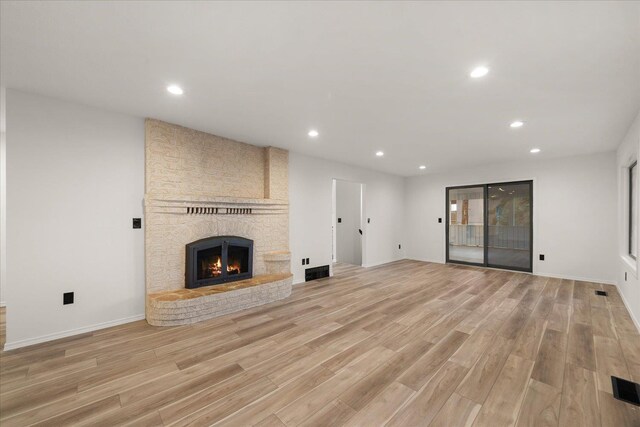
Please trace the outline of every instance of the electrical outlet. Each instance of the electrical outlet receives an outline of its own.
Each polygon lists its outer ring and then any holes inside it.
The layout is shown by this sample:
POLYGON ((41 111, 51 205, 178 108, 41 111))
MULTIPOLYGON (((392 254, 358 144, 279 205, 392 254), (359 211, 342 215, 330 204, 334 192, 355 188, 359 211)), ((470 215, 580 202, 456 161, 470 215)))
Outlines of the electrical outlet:
POLYGON ((626 271, 624 277, 626 283, 627 280, 627 273, 626 271))
POLYGON ((438 223, 442 223, 442 218, 438 218, 438 223))
POLYGON ((305 258, 302 258, 302 265, 306 265, 305 258))
POLYGON ((367 220, 367 223, 370 223, 371 219, 369 217, 367 220))
POLYGON ((133 225, 133 229, 140 229, 141 227, 141 218, 133 218, 132 225, 133 225))
POLYGON ((65 292, 67 293, 63 293, 63 305, 73 304, 74 302, 74 292, 65 292))
POLYGON ((398 249, 401 249, 401 244, 399 244, 398 247, 398 249))
POLYGON ((544 254, 540 254, 539 256, 539 260, 542 261, 546 260, 545 259, 545 255, 544 254))
POLYGON ((308 266, 309 262, 309 258, 306 258, 306 263, 308 266))
POLYGON ((342 221, 342 218, 338 218, 337 221, 339 223, 343 222, 342 221))

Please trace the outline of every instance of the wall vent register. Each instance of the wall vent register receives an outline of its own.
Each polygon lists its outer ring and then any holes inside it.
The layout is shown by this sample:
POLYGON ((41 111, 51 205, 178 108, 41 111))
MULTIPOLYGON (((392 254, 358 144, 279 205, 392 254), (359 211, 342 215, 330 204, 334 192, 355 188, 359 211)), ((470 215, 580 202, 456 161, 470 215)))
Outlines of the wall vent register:
POLYGON ((640 406, 640 385, 637 383, 613 376, 611 377, 613 394, 615 398, 634 405, 640 406))
POLYGON ((329 277, 330 274, 329 265, 317 267, 311 268, 307 268, 305 271, 305 281, 307 282, 313 280, 329 277))

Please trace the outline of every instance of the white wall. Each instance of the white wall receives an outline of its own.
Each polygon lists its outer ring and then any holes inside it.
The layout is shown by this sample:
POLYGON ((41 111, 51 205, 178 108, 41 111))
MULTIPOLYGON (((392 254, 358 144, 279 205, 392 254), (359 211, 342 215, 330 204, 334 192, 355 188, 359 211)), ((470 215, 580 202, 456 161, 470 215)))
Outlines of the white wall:
POLYGON ((340 179, 364 184, 363 217, 372 219, 370 223, 363 224, 364 249, 362 254, 364 266, 372 266, 404 258, 403 226, 404 194, 404 178, 290 152, 289 161, 290 239, 290 249, 292 253, 292 271, 294 275, 294 283, 304 282, 304 268, 331 264, 332 246, 332 179, 340 179), (301 261, 302 257, 311 259, 309 266, 302 266, 301 261), (403 244, 402 249, 398 249, 399 244, 403 244))
POLYGON ((616 213, 614 208, 616 201, 616 176, 615 153, 611 152, 578 157, 545 160, 533 158, 529 160, 476 167, 440 174, 431 174, 407 179, 405 199, 407 254, 408 258, 438 262, 445 262, 445 187, 450 186, 534 179, 534 257, 533 268, 534 274, 615 283, 616 213), (545 261, 537 260, 540 253, 545 254, 545 261), (438 217, 443 218, 443 223, 438 223, 438 217))
POLYGON ((7 284, 6 288, 7 316, 7 348, 12 348, 144 317, 144 283, 143 230, 132 230, 132 217, 142 217, 144 189, 144 119, 114 113, 48 98, 7 90, 7 284), (75 304, 62 306, 62 293, 75 291, 75 304))
MULTIPOLYGON (((616 253, 616 277, 619 290, 638 328, 640 329, 640 281, 638 275, 640 259, 634 260, 628 256, 628 214, 629 210, 628 199, 629 192, 628 173, 628 167, 638 159, 640 151, 640 112, 617 150, 618 205, 618 243, 616 253), (627 277, 625 281, 625 273, 627 273, 627 277)), ((640 242, 640 228, 638 234, 640 242)), ((635 184, 640 186, 640 181, 635 184)))
POLYGON ((336 231, 336 259, 338 262, 356 265, 362 265, 362 237, 358 231, 361 227, 361 184, 342 180, 336 180, 336 217, 342 221, 334 224, 336 231))
POLYGON ((0 86, 0 307, 5 305, 5 296, 4 289, 6 285, 6 132, 6 89, 0 86))
POLYGON ((6 278, 6 134, 3 130, 0 134, 0 307, 5 306, 6 304, 5 296, 6 278))

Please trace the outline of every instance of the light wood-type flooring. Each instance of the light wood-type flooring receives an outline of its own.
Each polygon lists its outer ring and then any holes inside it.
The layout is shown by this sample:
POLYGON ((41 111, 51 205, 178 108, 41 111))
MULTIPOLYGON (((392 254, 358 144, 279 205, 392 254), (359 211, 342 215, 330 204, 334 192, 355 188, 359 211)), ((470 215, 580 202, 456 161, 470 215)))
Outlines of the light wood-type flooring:
POLYGON ((640 337, 614 286, 478 268, 407 261, 401 261, 373 268, 338 266, 334 277, 296 286, 290 299, 189 326, 153 327, 142 321, 0 354, 0 423, 3 427, 32 425, 153 426, 168 425, 285 426, 529 426, 640 426, 640 408, 613 399, 610 378, 611 374, 640 382, 640 337), (607 298, 594 295, 597 288, 610 292, 607 298))

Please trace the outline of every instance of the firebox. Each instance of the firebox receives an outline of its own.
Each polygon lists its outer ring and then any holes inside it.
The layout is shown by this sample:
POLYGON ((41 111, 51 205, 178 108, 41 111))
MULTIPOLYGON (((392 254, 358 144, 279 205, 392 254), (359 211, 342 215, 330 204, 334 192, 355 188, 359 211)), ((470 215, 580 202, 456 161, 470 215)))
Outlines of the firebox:
POLYGON ((235 236, 217 236, 199 240, 186 245, 186 251, 185 288, 197 288, 251 278, 253 261, 253 240, 235 236))

